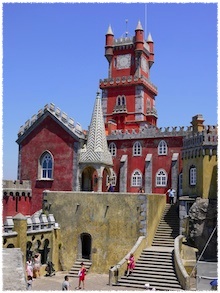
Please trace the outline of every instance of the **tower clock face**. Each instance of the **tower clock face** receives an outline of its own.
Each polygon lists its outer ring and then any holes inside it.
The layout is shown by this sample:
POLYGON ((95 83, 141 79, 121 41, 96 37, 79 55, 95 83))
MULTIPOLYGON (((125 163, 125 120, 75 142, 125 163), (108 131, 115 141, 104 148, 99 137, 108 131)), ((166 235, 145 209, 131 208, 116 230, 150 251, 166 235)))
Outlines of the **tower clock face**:
POLYGON ((130 67, 131 61, 131 54, 124 54, 126 55, 121 55, 117 56, 117 69, 125 69, 130 67))
POLYGON ((142 57, 141 62, 141 66, 143 70, 143 71, 148 72, 149 69, 147 60, 146 59, 142 57))

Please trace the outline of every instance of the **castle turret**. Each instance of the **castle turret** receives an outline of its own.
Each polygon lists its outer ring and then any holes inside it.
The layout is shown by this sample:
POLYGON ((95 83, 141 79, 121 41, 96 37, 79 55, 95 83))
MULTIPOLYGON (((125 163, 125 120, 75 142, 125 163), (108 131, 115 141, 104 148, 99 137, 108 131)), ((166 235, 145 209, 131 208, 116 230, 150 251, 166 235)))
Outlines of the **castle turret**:
POLYGON ((144 47, 144 34, 142 26, 139 20, 137 27, 135 31, 135 52, 140 54, 143 51, 144 47))
POLYGON ((149 68, 153 65, 154 61, 154 44, 151 34, 149 33, 147 40, 147 44, 149 45, 149 49, 150 53, 148 62, 149 64, 149 68))
POLYGON ((106 41, 105 52, 105 56, 110 64, 111 61, 113 56, 113 50, 114 44, 113 46, 114 39, 114 35, 112 31, 111 27, 109 24, 108 30, 106 34, 106 41))

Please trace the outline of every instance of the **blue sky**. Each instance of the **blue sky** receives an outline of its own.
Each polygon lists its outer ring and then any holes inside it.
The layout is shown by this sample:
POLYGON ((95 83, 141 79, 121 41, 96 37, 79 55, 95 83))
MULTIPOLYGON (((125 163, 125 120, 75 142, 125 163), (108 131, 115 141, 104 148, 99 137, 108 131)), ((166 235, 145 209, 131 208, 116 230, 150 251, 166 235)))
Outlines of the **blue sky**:
POLYGON ((126 30, 133 36, 139 19, 145 32, 145 38, 151 32, 155 47, 155 62, 151 69, 151 80, 158 88, 158 95, 156 99, 156 106, 158 113, 158 126, 189 126, 193 115, 202 114, 206 124, 212 125, 217 123, 217 4, 199 3, 150 3, 146 4, 140 3, 3 3, 3 10, 3 106, 3 179, 12 180, 17 179, 18 147, 16 141, 19 128, 29 119, 48 103, 52 102, 70 117, 81 124, 84 129, 88 128, 97 91, 99 87, 99 80, 107 77, 108 63, 104 56, 105 36, 110 23, 116 38, 122 37, 126 30), (126 29, 126 18, 128 21, 126 29))

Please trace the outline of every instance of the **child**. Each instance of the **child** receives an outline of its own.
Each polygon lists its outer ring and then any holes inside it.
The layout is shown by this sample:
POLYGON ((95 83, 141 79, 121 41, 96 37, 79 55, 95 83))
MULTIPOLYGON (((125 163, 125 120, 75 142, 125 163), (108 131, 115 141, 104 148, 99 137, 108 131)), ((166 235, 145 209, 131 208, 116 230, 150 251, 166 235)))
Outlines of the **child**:
POLYGON ((32 285, 33 279, 32 281, 32 276, 28 275, 27 280, 27 290, 32 290, 32 285))
POLYGON ((86 269, 83 262, 81 264, 81 269, 80 269, 78 274, 79 278, 79 282, 78 287, 76 287, 77 290, 82 288, 80 286, 82 281, 83 286, 83 289, 85 289, 84 286, 85 288, 84 284, 85 286, 84 281, 85 281, 86 269))

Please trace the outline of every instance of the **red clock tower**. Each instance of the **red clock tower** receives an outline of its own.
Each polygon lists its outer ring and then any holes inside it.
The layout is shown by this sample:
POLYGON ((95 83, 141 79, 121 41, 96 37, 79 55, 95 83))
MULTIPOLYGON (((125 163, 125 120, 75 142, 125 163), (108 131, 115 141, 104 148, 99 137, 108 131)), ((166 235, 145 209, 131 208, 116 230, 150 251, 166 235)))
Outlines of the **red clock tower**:
POLYGON ((144 32, 139 20, 134 37, 128 37, 128 36, 117 39, 115 39, 110 25, 109 27, 106 36, 105 56, 109 63, 108 78, 100 81, 100 87, 102 90, 102 104, 106 130, 110 131, 116 129, 139 129, 140 126, 148 124, 149 125, 156 126, 157 122, 157 112, 155 106, 155 97, 157 94, 157 89, 150 81, 150 69, 154 61, 154 52, 153 41, 150 33, 146 42, 144 39, 144 32))

